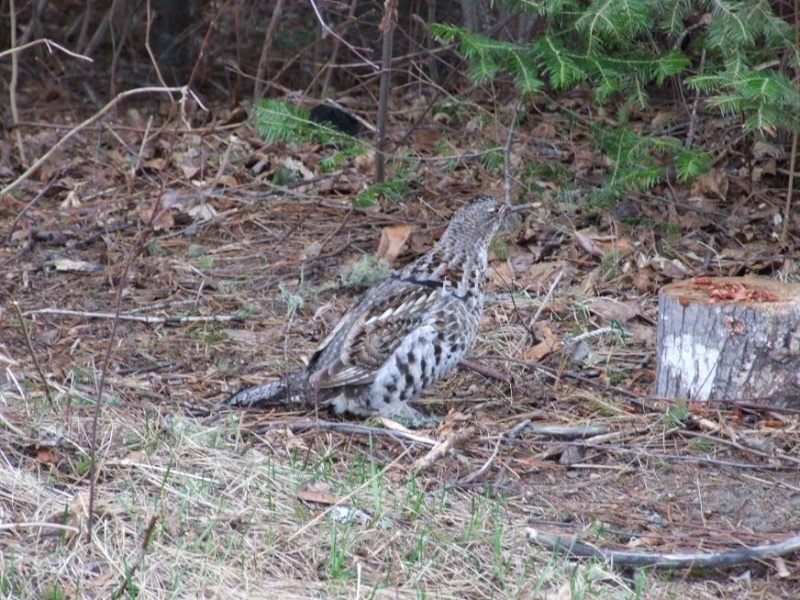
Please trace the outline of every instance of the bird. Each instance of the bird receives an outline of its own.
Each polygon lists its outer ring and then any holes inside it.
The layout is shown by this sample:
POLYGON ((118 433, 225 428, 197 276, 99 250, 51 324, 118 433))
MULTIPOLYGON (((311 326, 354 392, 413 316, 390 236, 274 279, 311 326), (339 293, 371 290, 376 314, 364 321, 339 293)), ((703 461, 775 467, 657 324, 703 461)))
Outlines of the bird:
POLYGON ((369 288, 320 344, 309 360, 306 368, 291 372, 280 379, 236 392, 221 404, 230 407, 305 403, 310 406, 327 406, 335 412, 365 417, 376 416, 414 420, 425 419, 411 404, 427 389, 455 367, 475 340, 483 310, 485 273, 488 266, 488 247, 510 209, 508 204, 488 195, 477 195, 464 204, 453 217, 442 236, 429 252, 369 288))

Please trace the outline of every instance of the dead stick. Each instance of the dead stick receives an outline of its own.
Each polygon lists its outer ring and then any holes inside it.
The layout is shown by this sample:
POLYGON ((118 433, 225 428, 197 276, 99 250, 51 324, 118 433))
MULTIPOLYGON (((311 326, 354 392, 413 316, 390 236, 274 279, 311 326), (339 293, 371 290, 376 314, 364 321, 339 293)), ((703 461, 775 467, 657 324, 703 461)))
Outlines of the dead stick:
POLYGON ((25 320, 20 310, 18 302, 14 301, 12 304, 20 321, 20 325, 22 329, 26 345, 29 351, 35 367, 45 391, 48 402, 52 405, 52 399, 50 389, 45 375, 41 365, 36 356, 32 343, 29 332, 25 324, 25 320))
POLYGON ((529 540, 540 544, 551 550, 558 551, 580 557, 592 557, 599 558, 612 562, 616 565, 636 567, 653 566, 688 568, 726 567, 784 555, 800 550, 800 536, 789 538, 780 542, 741 549, 729 550, 713 553, 668 553, 632 552, 604 549, 577 541, 577 536, 560 536, 545 533, 533 528, 527 528, 526 532, 529 540))
POLYGON ((123 313, 117 314, 113 313, 80 311, 65 309, 46 308, 27 311, 24 315, 39 314, 48 314, 68 316, 77 316, 87 318, 110 319, 115 319, 140 322, 151 324, 178 324, 202 322, 240 322, 244 321, 243 317, 236 315, 185 316, 181 317, 168 317, 146 316, 123 313))
POLYGON ((33 163, 23 174, 6 186, 0 192, 0 196, 7 194, 27 179, 40 167, 62 146, 70 139, 87 126, 97 121, 124 99, 131 96, 147 93, 166 93, 179 92, 183 93, 189 90, 185 87, 172 87, 168 88, 156 87, 143 87, 129 90, 119 93, 100 110, 80 124, 71 129, 68 133, 57 142, 42 156, 33 163))

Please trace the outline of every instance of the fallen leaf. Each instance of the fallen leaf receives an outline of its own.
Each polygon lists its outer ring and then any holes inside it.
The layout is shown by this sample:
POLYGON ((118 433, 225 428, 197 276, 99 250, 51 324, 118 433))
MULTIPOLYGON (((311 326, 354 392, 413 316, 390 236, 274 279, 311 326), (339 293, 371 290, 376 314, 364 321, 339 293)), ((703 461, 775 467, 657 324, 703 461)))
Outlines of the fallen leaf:
POLYGON ((661 257, 655 257, 650 260, 650 265, 655 271, 672 279, 684 279, 688 277, 689 273, 689 269, 677 259, 668 260, 668 259, 661 257))
POLYGON ((59 207, 63 209, 70 208, 76 208, 80 207, 81 203, 80 198, 75 189, 69 191, 65 199, 61 203, 59 207))
POLYGON ((35 459, 40 462, 51 464, 55 464, 58 462, 58 458, 52 448, 46 447, 38 447, 35 452, 35 459))
POLYGON ((266 331, 260 332, 254 331, 250 331, 242 329, 227 328, 223 329, 223 333, 234 342, 241 344, 250 344, 254 346, 262 346, 267 345, 274 340, 275 333, 271 331, 266 331))
POLYGON ((390 263, 394 261, 400 253, 409 237, 412 227, 406 224, 383 228, 381 237, 377 253, 378 257, 383 259, 390 263))
POLYGON ((578 245, 589 254, 601 258, 605 257, 612 254, 618 257, 625 255, 633 249, 633 244, 626 237, 599 236, 590 231, 575 231, 575 238, 578 245))
POLYGON ((190 164, 183 164, 179 166, 179 167, 185 179, 190 180, 194 178, 200 171, 200 169, 198 166, 190 164))
POLYGON ((629 321, 640 314, 640 309, 635 303, 618 301, 611 298, 601 297, 587 298, 586 305, 589 311, 601 317, 608 322, 615 321, 622 323, 629 321))
POLYGON ((237 179, 232 175, 223 175, 217 180, 217 185, 225 187, 236 187, 239 183, 237 179))
POLYGON ((329 492, 329 487, 325 482, 318 481, 299 489, 297 493, 297 497, 302 500, 308 502, 312 502, 331 505, 336 504, 340 499, 329 492))
POLYGON ((650 124, 652 128, 656 129, 660 129, 673 122, 676 120, 676 116, 673 112, 667 111, 659 111, 651 120, 650 124))
POLYGON ((157 231, 169 229, 173 227, 175 223, 171 210, 158 210, 154 216, 153 209, 149 207, 143 207, 139 212, 139 218, 144 223, 152 226, 153 230, 157 231))
POLYGON ((167 164, 166 159, 162 158, 154 158, 144 162, 142 165, 145 168, 158 172, 163 171, 167 164))
POLYGON ((322 249, 322 242, 319 240, 315 240, 310 243, 301 251, 300 256, 301 260, 305 261, 318 257, 322 249))
POLYGON ((729 181, 726 173, 719 169, 714 169, 699 177, 693 184, 691 188, 691 196, 712 197, 724 200, 726 198, 729 186, 729 181))
POLYGON ((534 361, 540 361, 553 352, 558 350, 561 343, 559 338, 546 323, 537 323, 535 327, 536 332, 544 339, 532 347, 523 352, 523 356, 525 360, 534 361))
POLYGON ((289 157, 285 157, 279 162, 283 167, 292 172, 299 174, 302 179, 307 180, 314 178, 314 174, 299 160, 289 157))
POLYGON ((785 154, 784 150, 780 147, 762 140, 758 140, 753 144, 752 155, 754 159, 759 160, 766 157, 775 158, 783 158, 785 154))
POLYGON ((556 137, 557 131, 554 123, 550 120, 545 119, 538 122, 530 132, 533 137, 539 139, 553 139, 556 137))
POLYGON ((204 203, 196 206, 188 210, 188 213, 194 220, 205 221, 210 219, 217 215, 217 211, 211 205, 204 203))

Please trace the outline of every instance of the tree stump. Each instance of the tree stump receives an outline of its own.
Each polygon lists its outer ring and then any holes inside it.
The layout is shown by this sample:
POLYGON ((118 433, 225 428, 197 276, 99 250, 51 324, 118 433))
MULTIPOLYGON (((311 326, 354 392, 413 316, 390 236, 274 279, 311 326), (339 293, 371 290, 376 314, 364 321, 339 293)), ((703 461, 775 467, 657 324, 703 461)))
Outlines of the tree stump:
POLYGON ((655 392, 657 396, 698 400, 744 401, 767 406, 800 408, 800 286, 762 278, 704 277, 666 285, 659 294, 659 312, 657 334, 657 363, 655 392))

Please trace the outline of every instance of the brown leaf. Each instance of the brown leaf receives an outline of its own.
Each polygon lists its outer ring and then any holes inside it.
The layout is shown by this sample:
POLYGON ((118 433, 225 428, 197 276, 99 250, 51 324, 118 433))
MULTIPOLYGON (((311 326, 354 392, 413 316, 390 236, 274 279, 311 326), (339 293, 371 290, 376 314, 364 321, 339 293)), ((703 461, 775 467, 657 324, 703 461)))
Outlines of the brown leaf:
POLYGON ((314 240, 304 247, 300 255, 301 260, 306 261, 318 257, 322 250, 323 246, 321 240, 314 240))
MULTIPOLYGON (((510 257, 509 261, 513 276, 513 280, 517 288, 532 291, 538 293, 546 292, 558 274, 567 267, 566 263, 558 260, 554 261, 534 262, 536 258, 534 254, 530 252, 516 254, 510 257)), ((512 279, 506 278, 506 285, 512 279)))
POLYGON ((650 260, 650 266, 657 272, 671 279, 685 279, 689 274, 689 270, 683 263, 676 259, 671 260, 663 257, 655 257, 650 260))
POLYGON ((383 259, 390 263, 394 261, 400 253, 404 246, 411 232, 412 228, 410 225, 404 224, 395 226, 387 227, 383 229, 377 253, 378 257, 383 259))
POLYGON ((727 195, 729 184, 728 175, 719 169, 714 169, 699 177, 693 184, 691 188, 691 196, 712 197, 724 200, 727 195))
POLYGON ((535 328, 538 334, 544 338, 541 342, 523 352, 524 360, 535 361, 540 361, 545 357, 557 350, 560 346, 560 339, 550 328, 546 323, 537 323, 535 328))
POLYGON ((768 143, 762 140, 758 140, 753 144, 752 153, 754 159, 760 160, 766 157, 775 158, 783 158, 785 154, 784 150, 779 146, 768 143))
POLYGON ((147 169, 158 172, 162 171, 166 168, 167 164, 166 159, 162 158, 153 158, 143 162, 142 166, 147 169))
POLYGON ((339 499, 328 491, 329 486, 323 482, 318 481, 303 488, 300 488, 297 493, 298 498, 304 501, 332 505, 337 503, 339 499))
POLYGON ((174 225, 174 219, 171 210, 158 210, 154 216, 153 213, 153 209, 149 207, 143 207, 139 212, 139 218, 143 223, 152 225, 153 230, 157 231, 171 229, 174 225))
POLYGON ((670 111, 659 111, 651 120, 650 124, 652 128, 660 129, 673 122, 676 120, 676 114, 670 111))
POLYGON ((514 281, 513 272, 508 262, 508 261, 493 263, 491 268, 487 272, 487 277, 490 290, 503 290, 508 288, 509 282, 514 281))
POLYGON ((555 139, 557 132, 555 125, 550 120, 543 120, 536 124, 532 129, 531 134, 534 138, 543 139, 555 139))
POLYGON ((36 443, 25 446, 24 451, 25 454, 32 457, 37 461, 49 464, 56 464, 58 461, 58 457, 53 447, 46 445, 36 443))
POLYGON ((196 177, 200 170, 199 166, 187 163, 183 163, 185 164, 178 165, 185 179, 190 180, 196 177))
POLYGON ((575 239, 579 246, 588 253, 597 257, 603 258, 612 253, 618 257, 625 255, 633 249, 633 244, 625 237, 614 238, 604 235, 602 239, 591 231, 587 230, 575 231, 575 239))
POLYGON ((598 315, 608 322, 615 321, 622 323, 629 321, 640 314, 639 306, 633 302, 623 302, 604 297, 596 297, 587 300, 586 305, 590 312, 598 315))

